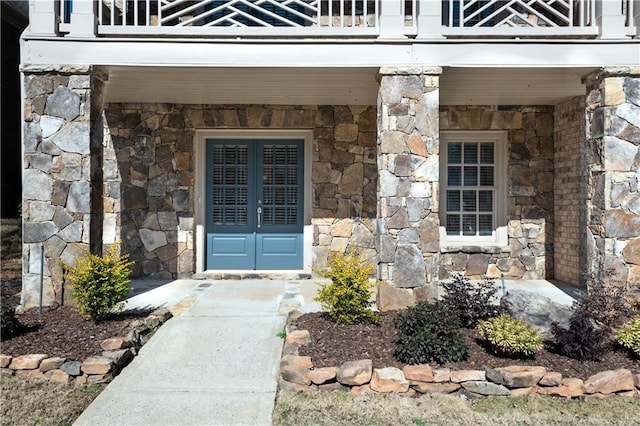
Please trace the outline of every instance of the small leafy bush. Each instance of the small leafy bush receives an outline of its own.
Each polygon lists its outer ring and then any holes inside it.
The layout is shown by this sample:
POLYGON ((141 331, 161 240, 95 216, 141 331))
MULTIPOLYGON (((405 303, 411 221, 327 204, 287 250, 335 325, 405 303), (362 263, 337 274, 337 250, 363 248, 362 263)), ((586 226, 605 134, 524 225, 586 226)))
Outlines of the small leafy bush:
POLYGON ((640 315, 631 320, 618 330, 615 335, 615 339, 617 343, 626 348, 631 350, 638 356, 640 356, 640 315))
POLYGON ((534 328, 520 319, 514 318, 508 315, 501 315, 501 316, 479 321, 477 329, 482 337, 486 340, 496 353, 508 356, 522 356, 526 357, 531 356, 543 347, 541 334, 534 328))
POLYGON ((459 318, 454 313, 450 312, 448 307, 440 301, 433 303, 422 301, 416 305, 406 309, 398 314, 394 321, 397 336, 394 342, 395 348, 394 356, 401 362, 409 364, 427 363, 433 361, 438 363, 455 362, 465 360, 468 355, 469 349, 460 328, 459 318))
POLYGON ((331 284, 320 284, 320 289, 315 300, 320 302, 322 308, 334 322, 350 325, 362 323, 370 323, 375 324, 379 323, 379 314, 371 310, 373 303, 372 298, 375 285, 368 280, 374 269, 374 265, 364 263, 364 257, 356 255, 354 249, 346 254, 333 253, 329 256, 328 267, 326 271, 317 271, 320 276, 331 279, 331 284))
POLYGON ((67 270, 66 276, 73 284, 71 295, 75 299, 78 312, 86 318, 96 321, 102 320, 112 313, 113 309, 121 309, 130 291, 130 277, 131 273, 130 266, 134 263, 129 261, 127 255, 119 255, 119 245, 113 245, 103 257, 89 253, 78 259, 76 266, 64 265, 67 270))
POLYGON ((24 326, 18 320, 15 315, 15 307, 10 304, 6 303, 1 303, 0 320, 0 335, 3 341, 19 334, 22 330, 24 326))
POLYGON ((610 348, 611 336, 610 329, 599 324, 580 303, 576 302, 574 305, 574 312, 571 316, 568 329, 560 326, 555 322, 551 324, 551 330, 559 350, 564 355, 575 359, 589 361, 600 361, 604 355, 610 348))
POLYGON ((578 304, 582 306, 589 314, 595 320, 609 327, 616 328, 625 323, 627 319, 633 316, 633 309, 627 300, 627 293, 626 288, 622 285, 614 283, 606 283, 601 279, 591 276, 587 281, 587 294, 578 300, 578 304))
POLYGON ((442 299, 444 305, 448 308, 450 312, 454 312, 460 320, 461 326, 465 328, 475 328, 479 320, 483 320, 497 316, 500 312, 499 306, 494 303, 496 299, 497 288, 494 284, 493 280, 484 280, 476 284, 472 284, 466 276, 461 274, 454 274, 451 282, 442 282, 446 292, 442 299))

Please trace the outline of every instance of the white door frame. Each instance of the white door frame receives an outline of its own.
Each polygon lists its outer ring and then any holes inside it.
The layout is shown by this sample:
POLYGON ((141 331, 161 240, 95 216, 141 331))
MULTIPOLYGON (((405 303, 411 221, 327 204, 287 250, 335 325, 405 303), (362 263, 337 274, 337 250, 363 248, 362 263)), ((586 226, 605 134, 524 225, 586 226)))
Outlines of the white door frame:
MULTIPOLYGON (((304 143, 304 195, 303 218, 303 269, 294 272, 310 274, 312 261, 313 228, 311 223, 312 215, 312 172, 313 150, 313 130, 247 129, 197 129, 194 136, 194 157, 195 177, 194 200, 194 233, 195 245, 196 273, 204 272, 206 263, 205 244, 206 233, 205 226, 205 210, 206 188, 205 176, 206 172, 206 139, 302 139, 304 143)), ((240 272, 235 270, 216 270, 217 273, 232 272, 240 272)), ((263 271, 274 274, 279 271, 263 271)), ((252 270, 251 273, 260 273, 261 271, 252 270)))

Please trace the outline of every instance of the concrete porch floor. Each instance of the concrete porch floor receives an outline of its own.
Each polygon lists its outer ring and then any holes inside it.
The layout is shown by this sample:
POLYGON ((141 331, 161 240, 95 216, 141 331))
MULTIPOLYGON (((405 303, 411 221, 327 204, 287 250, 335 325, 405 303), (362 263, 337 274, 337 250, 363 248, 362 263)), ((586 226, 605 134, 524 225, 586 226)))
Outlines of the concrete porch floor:
MULTIPOLYGON (((138 309, 164 307, 172 308, 172 310, 181 310, 198 298, 199 293, 218 282, 269 281, 264 279, 231 280, 193 279, 165 280, 147 279, 132 280, 132 296, 128 301, 126 309, 138 309)), ((319 288, 318 279, 303 279, 301 280, 275 280, 284 282, 284 290, 274 302, 283 309, 298 309, 304 313, 321 311, 320 304, 313 300, 319 288)), ((539 280, 512 280, 504 279, 504 286, 505 290, 520 289, 540 294, 560 304, 570 305, 584 290, 557 281, 539 280)), ((499 299, 503 294, 502 280, 498 279, 494 281, 498 290, 496 294, 499 299)), ((440 295, 444 294, 444 289, 440 283, 438 289, 440 295)))

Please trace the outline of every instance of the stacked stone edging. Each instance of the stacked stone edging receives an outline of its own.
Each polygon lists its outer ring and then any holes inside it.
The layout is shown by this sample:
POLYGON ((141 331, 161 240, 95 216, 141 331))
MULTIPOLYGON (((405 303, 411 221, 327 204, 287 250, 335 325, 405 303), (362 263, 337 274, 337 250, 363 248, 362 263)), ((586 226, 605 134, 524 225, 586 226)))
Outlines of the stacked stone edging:
POLYGON ((100 355, 91 356, 82 362, 59 357, 50 357, 46 354, 30 354, 13 357, 8 355, 0 354, 0 374, 4 375, 45 380, 58 383, 71 384, 88 384, 109 383, 138 354, 139 350, 151 337, 156 330, 173 316, 171 312, 164 307, 153 312, 145 319, 132 321, 132 328, 125 337, 116 337, 103 340, 100 345, 103 351, 100 355))
POLYGON ((300 392, 331 391, 343 391, 358 395, 369 393, 397 393, 409 395, 433 393, 460 394, 469 397, 544 395, 572 398, 606 398, 612 396, 640 397, 640 372, 633 372, 627 369, 609 370, 591 376, 586 380, 565 377, 559 372, 548 371, 545 367, 516 365, 480 370, 452 370, 448 368, 433 368, 428 365, 407 365, 400 369, 395 367, 373 368, 372 361, 368 359, 348 361, 337 367, 314 368, 311 357, 298 355, 298 347, 310 343, 311 339, 308 330, 295 330, 287 334, 280 369, 279 389, 300 392))

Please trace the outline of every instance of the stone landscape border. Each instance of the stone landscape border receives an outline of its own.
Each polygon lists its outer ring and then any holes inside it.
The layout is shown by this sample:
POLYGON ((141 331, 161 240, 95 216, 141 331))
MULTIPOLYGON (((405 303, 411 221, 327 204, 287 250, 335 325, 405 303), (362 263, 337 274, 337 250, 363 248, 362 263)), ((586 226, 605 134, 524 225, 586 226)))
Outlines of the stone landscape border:
POLYGON ((0 354, 0 373, 4 375, 45 380, 52 382, 68 384, 72 383, 77 385, 107 383, 111 382, 138 353, 141 347, 149 340, 156 330, 174 315, 166 308, 161 308, 154 311, 144 319, 131 321, 131 329, 125 337, 116 337, 103 340, 100 345, 103 351, 100 355, 91 356, 82 362, 59 357, 50 357, 46 354, 30 354, 13 357, 8 355, 0 354))
POLYGON ((339 366, 314 368, 311 356, 299 356, 298 347, 311 343, 311 337, 308 330, 293 330, 288 333, 285 340, 280 368, 279 390, 302 392, 329 391, 343 391, 358 395, 370 393, 386 393, 390 392, 412 396, 417 394, 438 393, 465 395, 467 398, 497 396, 510 397, 529 395, 545 395, 572 398, 605 398, 613 396, 640 397, 640 372, 633 372, 627 369, 605 371, 591 376, 586 380, 575 378, 564 378, 560 372, 548 371, 545 367, 514 365, 492 369, 478 370, 452 370, 448 368, 433 368, 428 365, 408 365, 401 369, 394 367, 372 368, 372 361, 368 359, 348 361, 339 366))

